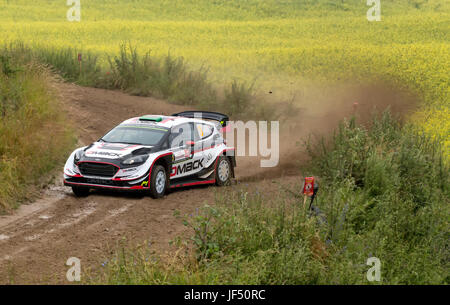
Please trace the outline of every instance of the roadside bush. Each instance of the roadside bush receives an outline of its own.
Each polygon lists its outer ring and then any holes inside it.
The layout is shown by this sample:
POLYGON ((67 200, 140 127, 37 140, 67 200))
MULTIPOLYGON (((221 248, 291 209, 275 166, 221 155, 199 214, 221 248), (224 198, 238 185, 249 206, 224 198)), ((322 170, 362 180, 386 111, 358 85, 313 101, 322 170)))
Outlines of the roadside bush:
POLYGON ((89 52, 81 52, 81 64, 78 60, 78 51, 72 48, 59 49, 49 48, 36 48, 34 52, 39 60, 43 63, 49 65, 54 68, 54 71, 70 82, 75 82, 80 85, 91 86, 98 86, 99 84, 101 73, 101 69, 98 63, 98 56, 89 52))
POLYGON ((177 285, 192 284, 200 284, 204 281, 204 275, 198 268, 196 262, 189 260, 178 254, 173 257, 163 259, 153 253, 146 243, 136 245, 132 245, 123 238, 116 245, 117 251, 110 257, 105 257, 99 267, 94 269, 85 269, 82 274, 86 274, 85 278, 91 284, 131 285, 140 285, 145 284, 158 285, 179 284, 177 285))
POLYGON ((21 202, 31 196, 35 186, 46 182, 46 176, 52 169, 61 164, 66 153, 73 143, 73 138, 63 115, 60 111, 56 100, 49 86, 49 74, 45 68, 33 61, 23 62, 22 53, 15 53, 3 48, 0 52, 0 213, 18 207, 21 202))
POLYGON ((104 87, 110 87, 120 89, 135 95, 152 96, 167 99, 173 103, 189 105, 197 105, 206 106, 211 108, 217 104, 217 100, 216 93, 212 86, 207 80, 207 72, 201 69, 197 71, 189 71, 186 64, 182 58, 174 58, 169 54, 164 58, 160 59, 153 57, 148 53, 143 56, 139 55, 136 49, 131 46, 122 45, 119 56, 113 58, 109 58, 110 71, 105 78, 104 87))
POLYGON ((309 144, 308 149, 312 157, 313 165, 310 172, 321 177, 321 184, 329 185, 333 187, 322 193, 318 203, 328 216, 333 210, 331 203, 336 204, 335 194, 340 192, 339 182, 346 178, 351 188, 350 196, 344 200, 349 207, 343 227, 344 239, 332 241, 348 248, 354 237, 364 248, 358 251, 379 257, 388 273, 383 282, 394 283, 448 283, 448 264, 441 250, 449 246, 441 237, 448 233, 449 173, 448 168, 443 162, 442 144, 437 140, 429 138, 420 130, 409 125, 403 126, 387 111, 380 116, 376 116, 369 129, 355 125, 354 120, 343 122, 339 130, 328 143, 309 144))
POLYGON ((152 56, 149 51, 144 55, 139 54, 136 48, 131 45, 121 44, 119 54, 115 56, 106 56, 108 60, 102 60, 103 57, 91 52, 80 51, 72 48, 55 49, 42 46, 29 47, 20 42, 5 46, 5 50, 26 62, 33 60, 43 63, 66 80, 81 85, 109 89, 118 89, 133 95, 144 96, 150 96, 165 99, 174 104, 188 105, 201 110, 222 111, 238 119, 245 117, 253 119, 264 119, 268 120, 276 118, 276 112, 274 107, 258 102, 253 93, 253 86, 242 83, 235 80, 222 90, 217 89, 208 79, 208 70, 203 67, 193 71, 183 58, 170 55, 160 57, 152 56), (79 52, 82 56, 82 62, 77 61, 79 52))
POLYGON ((243 83, 238 83, 235 79, 231 84, 230 88, 225 88, 225 97, 224 102, 226 107, 231 115, 238 115, 246 111, 250 107, 252 98, 253 98, 252 93, 253 88, 243 83))

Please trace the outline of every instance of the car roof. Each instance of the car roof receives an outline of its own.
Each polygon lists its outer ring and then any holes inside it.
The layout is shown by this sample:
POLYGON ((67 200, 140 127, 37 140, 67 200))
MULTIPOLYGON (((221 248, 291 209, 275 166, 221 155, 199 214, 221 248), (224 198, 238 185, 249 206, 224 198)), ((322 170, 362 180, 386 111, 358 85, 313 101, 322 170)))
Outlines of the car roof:
POLYGON ((143 124, 162 127, 170 128, 177 125, 184 123, 193 122, 208 124, 214 126, 214 123, 205 120, 190 118, 174 116, 155 115, 149 114, 150 115, 145 115, 138 117, 131 118, 122 122, 122 123, 118 125, 134 125, 139 124, 137 125, 143 124))

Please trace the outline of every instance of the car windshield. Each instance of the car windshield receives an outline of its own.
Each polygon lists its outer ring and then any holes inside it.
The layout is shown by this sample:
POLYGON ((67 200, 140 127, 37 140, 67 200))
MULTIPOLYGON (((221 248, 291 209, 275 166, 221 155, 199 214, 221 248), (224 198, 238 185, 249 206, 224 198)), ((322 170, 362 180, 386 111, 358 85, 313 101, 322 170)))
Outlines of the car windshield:
POLYGON ((101 140, 105 142, 116 143, 137 144, 144 145, 153 146, 159 143, 166 133, 168 133, 169 129, 165 128, 146 126, 118 126, 106 134, 101 140))

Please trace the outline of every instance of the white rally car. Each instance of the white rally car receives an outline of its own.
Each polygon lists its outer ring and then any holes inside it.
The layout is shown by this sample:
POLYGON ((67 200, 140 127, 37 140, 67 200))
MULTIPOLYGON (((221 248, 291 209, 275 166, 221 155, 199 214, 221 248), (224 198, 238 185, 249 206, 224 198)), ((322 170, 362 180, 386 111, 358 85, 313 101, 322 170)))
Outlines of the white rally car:
POLYGON ((69 157, 64 168, 64 185, 72 187, 75 196, 88 196, 90 189, 99 188, 148 191, 153 198, 161 198, 169 188, 181 187, 202 184, 209 184, 226 185, 234 175, 234 168, 236 164, 234 152, 234 148, 226 145, 222 132, 228 121, 228 116, 216 112, 196 111, 186 111, 169 116, 157 115, 147 115, 129 119, 123 122, 97 141, 88 146, 76 149, 69 157))

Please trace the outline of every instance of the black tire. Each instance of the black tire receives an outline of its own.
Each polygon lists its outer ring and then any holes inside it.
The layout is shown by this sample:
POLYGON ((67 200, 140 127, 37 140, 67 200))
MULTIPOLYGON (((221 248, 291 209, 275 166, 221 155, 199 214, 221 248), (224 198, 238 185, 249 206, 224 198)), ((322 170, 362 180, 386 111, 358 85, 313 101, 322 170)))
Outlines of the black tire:
POLYGON ((215 175, 216 185, 220 186, 229 185, 231 181, 232 173, 232 165, 228 157, 224 156, 220 156, 217 162, 217 166, 216 168, 215 175))
POLYGON ((72 189, 73 192, 76 197, 87 197, 89 195, 90 189, 86 187, 81 187, 73 186, 72 189))
POLYGON ((167 190, 168 186, 168 180, 166 170, 162 165, 155 165, 152 170, 151 175, 150 182, 149 180, 150 186, 150 193, 151 197, 155 198, 155 199, 163 197, 167 190), (164 178, 163 184, 161 180, 163 176, 164 178))

